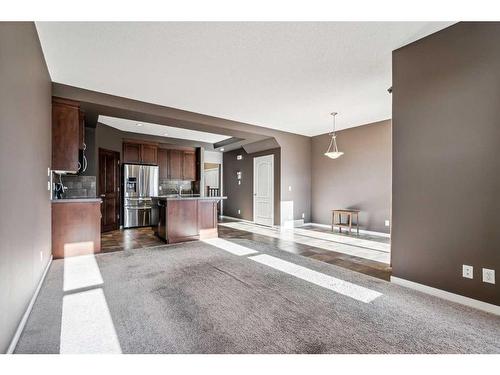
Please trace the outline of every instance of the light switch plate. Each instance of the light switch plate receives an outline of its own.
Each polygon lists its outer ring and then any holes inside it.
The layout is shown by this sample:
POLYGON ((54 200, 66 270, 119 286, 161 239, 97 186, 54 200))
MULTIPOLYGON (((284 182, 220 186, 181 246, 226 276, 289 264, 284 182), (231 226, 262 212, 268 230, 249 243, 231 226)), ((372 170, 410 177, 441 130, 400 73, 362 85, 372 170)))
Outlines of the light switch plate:
POLYGON ((495 284, 495 271, 496 270, 483 268, 482 271, 482 276, 483 282, 488 283, 495 284))
POLYGON ((240 214, 240 210, 238 210, 238 214, 240 214))
POLYGON ((473 266, 467 265, 463 265, 463 277, 466 278, 473 279, 473 266))
POLYGON ((385 226, 388 227, 390 226, 390 221, 389 220, 385 220, 385 226))
POLYGON ((288 191, 292 191, 292 186, 288 186, 288 191))

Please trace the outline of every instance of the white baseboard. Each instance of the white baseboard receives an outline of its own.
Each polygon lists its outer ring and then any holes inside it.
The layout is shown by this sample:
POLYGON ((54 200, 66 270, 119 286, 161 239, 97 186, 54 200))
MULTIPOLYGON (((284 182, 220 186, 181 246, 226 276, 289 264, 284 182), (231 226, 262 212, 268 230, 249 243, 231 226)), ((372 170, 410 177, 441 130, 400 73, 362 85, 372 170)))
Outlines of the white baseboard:
POLYGON ((225 215, 220 215, 220 218, 223 218, 233 220, 240 221, 248 223, 255 224, 253 221, 245 220, 246 219, 237 218, 225 215))
POLYGON ((277 226, 275 225, 269 226, 262 224, 256 224, 256 223, 252 221, 239 218, 231 217, 232 216, 221 215, 220 218, 224 218, 234 220, 243 222, 251 224, 263 226, 269 228, 276 228, 277 226))
MULTIPOLYGON (((377 236, 382 237, 389 238, 391 237, 390 233, 385 233, 381 232, 371 231, 363 229, 359 229, 359 232, 365 234, 377 236)), ((324 228, 331 228, 331 225, 325 224, 314 223, 310 222, 312 223, 306 223, 303 225, 310 225, 319 227, 324 228)), ((354 227, 353 230, 355 230, 354 227)))
POLYGON ((397 277, 391 276, 390 281, 395 284, 407 287, 411 289, 417 290, 422 292, 428 294, 447 300, 461 304, 484 311, 496 315, 500 315, 500 306, 495 305, 474 299, 439 289, 421 284, 397 277))
MULTIPOLYGON (((304 225, 304 220, 302 219, 298 219, 300 220, 291 220, 287 222, 282 226, 273 225, 269 227, 276 228, 280 228, 280 227, 284 228, 288 228, 299 227, 304 225)), ((258 225, 262 225, 260 224, 256 224, 255 222, 243 219, 233 217, 224 215, 220 215, 219 217, 248 223, 258 225)))
POLYGON ((32 309, 44 281, 49 269, 52 262, 52 255, 50 255, 49 262, 45 268, 41 278, 34 293, 24 314, 19 324, 13 337, 7 350, 6 354, 12 354, 16 347, 19 339, 24 329, 32 309))
POLYGON ((304 225, 304 221, 303 219, 299 219, 297 220, 289 220, 282 223, 281 227, 284 228, 288 229, 291 228, 299 227, 304 225))

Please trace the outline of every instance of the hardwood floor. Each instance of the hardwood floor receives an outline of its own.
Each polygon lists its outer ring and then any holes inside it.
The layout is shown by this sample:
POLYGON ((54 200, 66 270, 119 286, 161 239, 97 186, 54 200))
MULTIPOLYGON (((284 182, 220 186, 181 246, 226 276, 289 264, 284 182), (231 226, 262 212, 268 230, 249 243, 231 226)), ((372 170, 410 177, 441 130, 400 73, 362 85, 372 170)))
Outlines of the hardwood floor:
MULTIPOLYGON (((368 275, 388 281, 390 280, 391 272, 391 268, 388 264, 329 250, 325 250, 320 248, 299 243, 289 240, 271 237, 259 234, 219 225, 219 237, 228 239, 233 238, 241 238, 268 244, 276 247, 282 250, 321 261, 368 275)), ((389 239, 380 239, 381 242, 389 241, 389 239)))
MULTIPOLYGON (((285 251, 314 259, 382 279, 389 281, 391 273, 391 268, 388 264, 325 249, 284 239, 267 236, 265 235, 219 225, 218 227, 219 237, 227 239, 235 238, 246 239, 274 246, 279 249, 285 251)), ((144 248, 166 244, 155 236, 151 228, 146 227, 144 228, 136 228, 106 232, 101 235, 101 253, 144 248)), ((371 240, 383 242, 389 242, 389 239, 379 238, 371 238, 371 240)), ((320 228, 312 227, 307 230, 325 231, 320 228)))
POLYGON ((101 234, 101 252, 110 252, 144 248, 161 245, 164 245, 164 242, 157 238, 154 234, 153 230, 149 227, 144 227, 142 228, 138 228, 124 229, 107 232, 101 234))

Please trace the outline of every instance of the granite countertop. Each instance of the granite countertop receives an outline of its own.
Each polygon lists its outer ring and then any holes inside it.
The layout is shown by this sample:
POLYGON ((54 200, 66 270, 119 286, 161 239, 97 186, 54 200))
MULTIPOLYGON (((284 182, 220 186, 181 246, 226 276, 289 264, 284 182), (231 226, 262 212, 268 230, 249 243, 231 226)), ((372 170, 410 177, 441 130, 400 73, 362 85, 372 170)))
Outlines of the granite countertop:
POLYGON ((65 198, 63 199, 54 199, 50 202, 55 203, 90 203, 97 202, 101 203, 103 199, 99 198, 65 198))
POLYGON ((166 195, 162 196, 155 196, 151 197, 154 199, 163 200, 173 201, 174 200, 218 200, 227 199, 227 197, 225 196, 203 196, 205 197, 197 196, 187 196, 169 195, 166 195))

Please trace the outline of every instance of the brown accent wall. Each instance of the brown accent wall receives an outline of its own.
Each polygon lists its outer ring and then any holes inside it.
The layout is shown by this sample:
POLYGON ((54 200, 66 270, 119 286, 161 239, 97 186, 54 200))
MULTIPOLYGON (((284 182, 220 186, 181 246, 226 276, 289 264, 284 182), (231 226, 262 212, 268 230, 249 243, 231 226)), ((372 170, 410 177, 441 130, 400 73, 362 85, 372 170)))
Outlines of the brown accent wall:
POLYGON ((344 155, 334 160, 324 156, 331 138, 329 134, 312 137, 311 156, 312 192, 311 196, 312 214, 312 222, 324 224, 331 224, 331 210, 335 208, 349 208, 360 209, 360 227, 367 230, 388 233, 390 228, 385 226, 385 220, 390 220, 391 190, 391 152, 391 124, 389 120, 379 122, 348 129, 337 132, 337 144, 344 155))
POLYGON ((253 221, 253 160, 255 157, 274 154, 274 225, 280 225, 281 169, 281 151, 278 147, 277 149, 268 150, 249 154, 242 149, 225 152, 223 155, 223 166, 224 170, 223 177, 223 195, 227 197, 223 205, 223 215, 246 220, 253 221), (242 176, 241 185, 238 185, 238 181, 236 175, 237 171, 242 171, 242 176), (243 160, 237 160, 237 155, 243 155, 243 160), (239 208, 240 214, 237 213, 239 208))
POLYGON ((47 187, 47 169, 51 164, 51 82, 34 23, 30 22, 0 22, 0 200, 2 211, 0 226, 0 351, 5 353, 47 265, 51 255, 51 215, 50 194, 47 187))
POLYGON ((500 146, 500 22, 488 23, 459 23, 393 52, 393 189, 392 264, 394 276, 487 302, 500 306, 499 274, 500 270, 500 159, 498 155, 500 146), (496 269, 497 281, 495 285, 482 282, 481 267, 496 269), (474 280, 462 278, 462 264, 473 265, 474 280))

